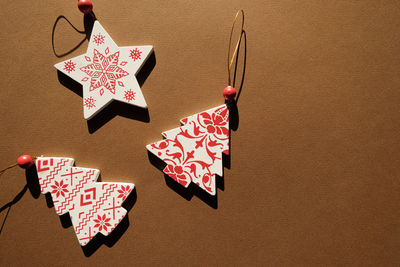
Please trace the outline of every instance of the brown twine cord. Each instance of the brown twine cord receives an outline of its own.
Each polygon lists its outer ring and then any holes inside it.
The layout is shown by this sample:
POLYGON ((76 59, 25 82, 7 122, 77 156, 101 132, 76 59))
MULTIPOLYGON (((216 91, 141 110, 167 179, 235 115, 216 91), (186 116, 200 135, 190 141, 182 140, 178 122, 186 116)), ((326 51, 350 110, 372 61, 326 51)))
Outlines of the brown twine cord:
POLYGON ((238 10, 234 18, 232 26, 229 40, 228 53, 227 61, 228 75, 228 85, 231 86, 231 68, 234 60, 238 51, 239 45, 241 40, 244 24, 244 11, 242 10, 238 10), (243 15, 242 16, 242 20, 240 33, 237 41, 235 47, 235 48, 231 58, 230 55, 232 40, 233 31, 239 14, 243 15))
POLYGON ((0 176, 7 170, 15 167, 19 165, 18 164, 14 164, 12 165, 11 165, 1 170, 0 171, 0 176))
MULTIPOLYGON (((1 170, 0 171, 0 176, 7 170, 8 170, 17 166, 18 166, 18 163, 14 164, 13 164, 1 170)), ((32 157, 32 160, 36 160, 37 157, 32 157)))
MULTIPOLYGON (((14 197, 14 199, 1 207, 0 208, 0 214, 4 209, 8 208, 8 209, 1 225, 0 230, 0 234, 2 233, 5 223, 7 219, 12 206, 19 201, 28 189, 28 184, 26 184, 22 190, 14 197)), ((0 171, 0 176, 2 176, 4 172, 17 166, 18 166, 18 163, 14 164, 13 164, 1 170, 0 171)), ((36 160, 37 157, 32 157, 32 160, 36 160)))

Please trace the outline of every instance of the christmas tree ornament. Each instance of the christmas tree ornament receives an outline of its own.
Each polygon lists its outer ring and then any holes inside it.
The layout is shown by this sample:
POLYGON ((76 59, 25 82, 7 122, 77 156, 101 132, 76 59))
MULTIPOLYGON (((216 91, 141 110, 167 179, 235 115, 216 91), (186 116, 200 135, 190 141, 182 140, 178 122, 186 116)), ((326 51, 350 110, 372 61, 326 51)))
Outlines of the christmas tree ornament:
POLYGON ((60 216, 68 212, 70 216, 73 227, 79 242, 82 246, 86 245, 98 232, 105 236, 109 235, 125 216, 127 212, 121 205, 134 188, 134 184, 127 183, 97 182, 100 172, 96 169, 74 167, 74 159, 70 158, 52 157, 39 157, 36 159, 37 173, 39 178, 39 182, 42 194, 51 194, 56 212, 60 216))
MULTIPOLYGON (((100 23, 96 20, 93 26, 89 41, 88 48, 85 54, 55 64, 55 68, 82 85, 83 89, 83 101, 84 119, 89 120, 114 100, 120 101, 129 104, 143 108, 147 108, 146 102, 142 93, 138 82, 136 76, 151 54, 154 48, 150 45, 142 46, 126 46, 120 47, 112 40, 110 36, 100 23)), ((82 0, 77 3, 79 8, 83 13, 88 14, 92 12, 92 3, 88 0, 82 0)))
POLYGON ((146 146, 149 152, 150 152, 163 161, 166 165, 163 172, 181 185, 187 187, 192 183, 198 186, 211 195, 216 195, 216 175, 223 176, 223 167, 222 154, 229 155, 229 141, 230 137, 229 118, 229 103, 235 100, 236 91, 231 84, 231 68, 234 60, 237 54, 243 30, 244 18, 244 13, 241 9, 237 13, 233 24, 229 43, 228 56, 228 86, 223 90, 223 94, 226 104, 212 108, 194 115, 192 115, 181 120, 182 126, 162 133, 164 139, 146 146), (232 57, 230 57, 230 49, 233 30, 237 18, 240 13, 242 14, 242 26, 239 39, 233 53, 232 57))
POLYGON ((222 159, 222 153, 229 155, 229 111, 226 105, 222 105, 188 117, 181 120, 183 126, 161 133, 165 139, 158 142, 147 145, 148 150, 167 164, 163 171, 166 174, 183 186, 188 187, 190 183, 194 183, 212 195, 216 194, 215 177, 216 174, 222 176, 223 172, 222 159))
POLYGON ((134 184, 129 183, 97 182, 101 171, 96 169, 75 167, 73 158, 53 157, 38 157, 33 158, 28 155, 24 155, 18 158, 17 163, 2 170, 1 173, 8 169, 18 165, 22 168, 27 169, 31 167, 36 163, 36 168, 41 194, 50 194, 56 212, 60 217, 68 212, 76 235, 81 246, 87 245, 99 232, 106 237, 112 232, 127 214, 127 210, 122 206, 134 189, 134 184))

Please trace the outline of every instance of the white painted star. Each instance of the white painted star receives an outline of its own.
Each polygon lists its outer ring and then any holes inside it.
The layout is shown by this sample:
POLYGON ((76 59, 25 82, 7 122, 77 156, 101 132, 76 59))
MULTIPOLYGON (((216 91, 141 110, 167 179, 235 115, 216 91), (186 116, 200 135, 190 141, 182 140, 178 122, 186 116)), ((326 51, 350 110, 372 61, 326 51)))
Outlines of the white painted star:
POLYGON ((114 99, 123 102, 138 106, 148 108, 135 75, 137 74, 153 50, 153 46, 136 46, 118 47, 98 21, 95 21, 89 43, 88 48, 86 53, 71 59, 55 64, 57 69, 79 83, 83 85, 83 98, 84 118, 88 120, 98 113, 114 99))

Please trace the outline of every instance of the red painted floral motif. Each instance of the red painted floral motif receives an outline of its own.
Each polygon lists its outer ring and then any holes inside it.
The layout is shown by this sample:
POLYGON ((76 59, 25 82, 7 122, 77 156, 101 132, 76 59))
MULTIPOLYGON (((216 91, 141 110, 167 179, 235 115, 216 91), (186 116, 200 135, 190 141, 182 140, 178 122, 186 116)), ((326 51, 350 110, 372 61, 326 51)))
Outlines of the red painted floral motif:
POLYGON ((95 228, 99 228, 99 232, 100 231, 103 229, 107 231, 107 227, 111 227, 111 224, 108 222, 112 219, 110 218, 106 218, 106 217, 105 213, 102 217, 99 215, 98 214, 97 219, 92 220, 96 223, 94 226, 95 228))
POLYGON ((189 117, 182 120, 184 126, 168 131, 163 134, 167 139, 146 146, 151 152, 164 161, 167 165, 163 172, 181 184, 186 187, 193 182, 211 194, 215 194, 215 174, 222 175, 222 153, 229 154, 229 109, 224 105, 189 117))
POLYGON ((69 61, 65 61, 64 64, 64 70, 68 72, 69 73, 73 71, 75 71, 76 64, 70 60, 69 61))
POLYGON ((99 34, 94 35, 93 37, 93 41, 96 45, 100 45, 104 43, 105 37, 106 36, 104 36, 99 33, 99 34))
POLYGON ((53 188, 52 194, 56 194, 56 197, 59 197, 60 195, 61 194, 64 198, 66 192, 70 192, 66 189, 68 186, 68 185, 63 183, 63 180, 61 180, 59 184, 56 180, 54 184, 55 185, 51 185, 51 188, 53 188))
POLYGON ((132 50, 130 50, 130 57, 135 61, 141 59, 141 56, 142 52, 140 51, 136 48, 132 50))
POLYGON ((92 98, 94 97, 88 97, 90 98, 85 98, 84 101, 84 106, 85 106, 89 109, 93 108, 94 106, 95 108, 95 99, 92 98))
MULTIPOLYGON (((115 53, 108 56, 105 56, 94 48, 94 52, 92 63, 86 66, 80 68, 80 70, 84 72, 91 77, 89 92, 101 87, 99 95, 103 95, 104 91, 103 87, 110 91, 113 94, 115 94, 116 86, 116 80, 128 75, 130 74, 118 66, 119 55, 119 51, 115 52, 115 53)), ((106 54, 108 53, 106 49, 106 54)))
POLYGON ((186 170, 185 172, 185 166, 182 167, 181 165, 173 165, 176 163, 172 161, 170 165, 169 163, 165 169, 164 168, 164 173, 165 173, 172 178, 184 186, 186 186, 189 182, 190 184, 190 172, 189 174, 186 170))
POLYGON ((135 94, 137 94, 130 89, 124 92, 124 99, 125 99, 129 102, 135 100, 135 94))

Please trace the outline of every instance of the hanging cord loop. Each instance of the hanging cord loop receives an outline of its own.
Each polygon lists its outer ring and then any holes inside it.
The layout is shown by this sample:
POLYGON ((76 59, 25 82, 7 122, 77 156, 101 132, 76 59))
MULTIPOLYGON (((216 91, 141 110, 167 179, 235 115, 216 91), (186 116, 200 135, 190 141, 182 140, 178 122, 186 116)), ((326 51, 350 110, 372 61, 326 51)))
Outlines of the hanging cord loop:
POLYGON ((87 38, 85 35, 85 37, 80 43, 69 51, 65 52, 66 53, 59 54, 55 51, 54 40, 54 36, 56 27, 59 21, 62 19, 66 20, 73 29, 77 32, 81 34, 85 34, 86 36, 86 32, 84 30, 82 31, 76 28, 65 16, 61 15, 59 16, 58 16, 54 24, 52 31, 52 47, 54 55, 60 58, 61 57, 65 56, 71 53, 81 46, 87 38))
POLYGON ((232 65, 237 54, 242 37, 242 35, 244 24, 244 11, 242 10, 240 10, 236 13, 232 26, 229 40, 228 53, 227 61, 228 77, 228 85, 231 86, 231 71, 232 65), (231 58, 230 54, 232 42, 232 37, 235 25, 239 14, 241 14, 242 20, 241 27, 237 42, 236 43, 234 51, 231 58))
POLYGON ((223 93, 224 98, 226 103, 230 103, 233 101, 238 101, 244 81, 246 65, 247 49, 247 40, 246 33, 244 29, 244 10, 238 10, 233 21, 233 22, 230 34, 229 41, 227 61, 228 81, 228 86, 224 88, 223 93), (244 39, 243 61, 242 76, 240 86, 237 94, 235 87, 238 65, 239 54, 239 50, 242 45, 244 39), (233 34, 236 23, 240 14, 242 18, 240 31, 232 54, 231 56, 232 38, 233 34), (233 74, 233 78, 231 77, 232 67, 234 66, 233 74))

